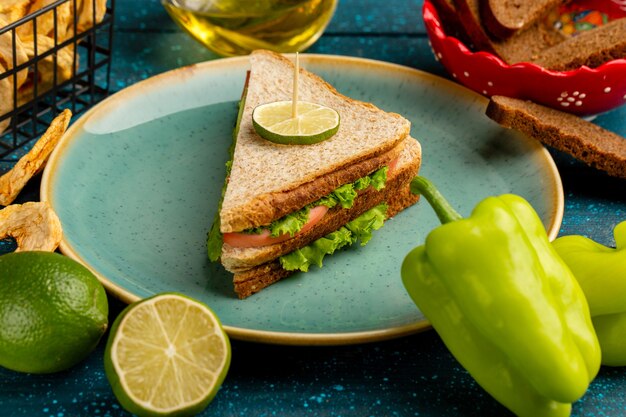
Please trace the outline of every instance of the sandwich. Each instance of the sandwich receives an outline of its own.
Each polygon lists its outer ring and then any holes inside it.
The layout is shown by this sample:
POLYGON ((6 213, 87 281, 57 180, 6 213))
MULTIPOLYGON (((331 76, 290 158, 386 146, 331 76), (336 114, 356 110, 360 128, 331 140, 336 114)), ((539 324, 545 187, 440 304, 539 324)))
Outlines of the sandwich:
POLYGON ((355 243, 365 244, 384 221, 417 201, 418 197, 409 192, 409 183, 419 170, 421 159, 421 149, 418 141, 410 136, 410 122, 398 114, 386 112, 371 104, 351 99, 341 94, 315 74, 300 68, 298 86, 300 99, 332 108, 339 113, 340 123, 337 132, 327 140, 309 145, 282 145, 263 139, 254 128, 252 115, 255 108, 264 104, 291 99, 295 64, 281 55, 267 51, 255 51, 250 56, 250 68, 239 108, 239 114, 221 203, 206 243, 211 261, 220 260, 225 269, 233 273, 234 290, 239 298, 245 298, 296 272, 305 272, 313 265, 321 266, 324 257, 347 245, 355 243))

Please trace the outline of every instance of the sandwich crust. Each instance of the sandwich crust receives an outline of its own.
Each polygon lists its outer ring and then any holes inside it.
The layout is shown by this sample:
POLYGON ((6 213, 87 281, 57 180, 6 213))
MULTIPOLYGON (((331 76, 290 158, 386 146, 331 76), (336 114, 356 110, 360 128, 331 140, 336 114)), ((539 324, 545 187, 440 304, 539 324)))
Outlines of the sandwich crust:
POLYGON ((278 145, 260 138, 253 129, 251 113, 260 104, 292 98, 293 63, 281 55, 267 51, 256 51, 250 55, 251 68, 247 95, 235 148, 232 170, 220 213, 220 229, 222 233, 234 232, 266 224, 319 198, 338 186, 366 175, 393 159, 393 150, 409 135, 410 123, 400 115, 383 111, 371 104, 358 101, 342 95, 318 76, 301 68, 299 76, 299 99, 318 103, 338 110, 341 120, 339 130, 331 139, 313 145, 297 146, 278 145), (372 163, 366 161, 381 156, 382 160, 372 163), (353 166, 359 165, 360 169, 348 170, 353 166), (329 177, 317 183, 319 178, 329 177), (322 190, 317 191, 317 187, 326 187, 322 190))

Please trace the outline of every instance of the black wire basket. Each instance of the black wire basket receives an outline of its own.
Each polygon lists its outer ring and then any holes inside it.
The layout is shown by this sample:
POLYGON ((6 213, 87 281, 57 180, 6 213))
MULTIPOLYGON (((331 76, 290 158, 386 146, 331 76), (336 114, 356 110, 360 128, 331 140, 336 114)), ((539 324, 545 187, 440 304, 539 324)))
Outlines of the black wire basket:
MULTIPOLYGON (((39 3, 46 5, 7 25, 3 25, 6 19, 0 18, 0 169, 4 170, 22 156, 48 127, 52 119, 64 109, 70 109, 74 115, 80 114, 108 95, 109 91, 113 35, 114 10, 115 0, 59 0, 52 2, 39 0, 39 3)), ((24 0, 23 4, 37 4, 38 0, 24 0)))

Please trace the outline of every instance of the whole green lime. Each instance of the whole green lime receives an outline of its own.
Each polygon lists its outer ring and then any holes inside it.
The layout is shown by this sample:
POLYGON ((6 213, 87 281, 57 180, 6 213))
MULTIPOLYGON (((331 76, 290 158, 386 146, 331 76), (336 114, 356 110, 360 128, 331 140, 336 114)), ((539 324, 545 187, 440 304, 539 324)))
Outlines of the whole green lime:
POLYGON ((32 373, 47 373, 56 372, 69 368, 83 359, 96 347, 108 325, 108 305, 105 291, 95 276, 86 268, 77 262, 58 253, 33 251, 12 253, 0 256, 0 365, 16 371, 32 373))

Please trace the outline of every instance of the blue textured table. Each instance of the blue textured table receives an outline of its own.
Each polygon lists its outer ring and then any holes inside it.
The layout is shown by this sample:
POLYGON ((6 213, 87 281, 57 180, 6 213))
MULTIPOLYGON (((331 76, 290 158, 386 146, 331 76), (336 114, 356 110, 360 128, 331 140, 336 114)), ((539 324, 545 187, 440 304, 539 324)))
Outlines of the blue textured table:
MULTIPOLYGON (((456 362, 432 330, 395 340, 362 345, 335 347, 285 347, 233 341, 231 369, 222 388, 202 416, 493 416, 508 415, 507 411, 486 394, 456 362)), ((324 36, 308 52, 358 56, 399 63, 444 76, 445 72, 431 54, 420 15, 421 0, 341 0, 335 16, 324 36)), ((102 365, 104 342, 87 360, 68 371, 52 375, 26 375, 0 369, 0 416, 59 417, 92 416, 126 416, 114 397, 104 374, 102 365)), ((117 91, 133 83, 164 71, 216 57, 183 33, 174 25, 156 0, 117 0, 112 90, 117 91)), ((565 211, 561 234, 582 234, 608 245, 614 245, 612 229, 620 221, 626 219, 626 181, 611 178, 551 149, 562 177, 565 193, 565 211)), ((626 368, 603 368, 586 395, 573 406, 574 416, 625 416, 626 410, 626 368)), ((595 123, 626 136, 626 106, 596 118, 595 123)), ((34 179, 17 202, 38 199, 38 180, 34 179)), ((111 321, 124 305, 111 297, 111 321)))

